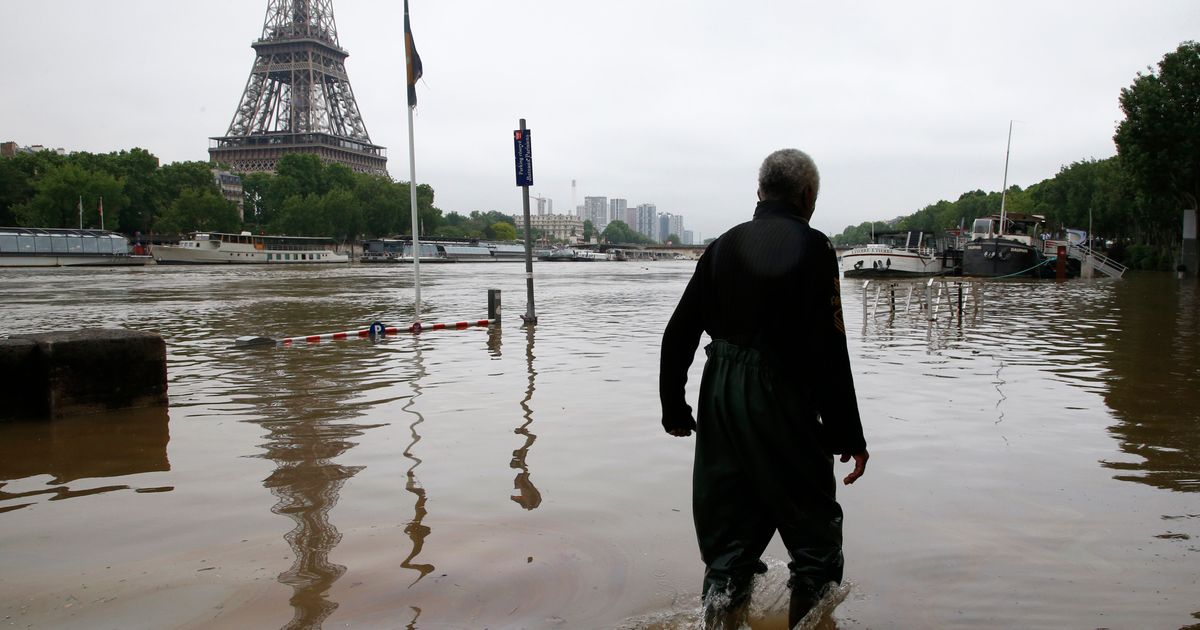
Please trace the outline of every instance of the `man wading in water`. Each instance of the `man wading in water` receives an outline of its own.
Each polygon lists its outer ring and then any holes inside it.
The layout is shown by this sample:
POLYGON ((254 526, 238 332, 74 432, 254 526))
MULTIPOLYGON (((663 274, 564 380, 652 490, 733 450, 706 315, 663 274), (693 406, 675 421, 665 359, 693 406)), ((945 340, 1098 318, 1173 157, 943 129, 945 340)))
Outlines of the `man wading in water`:
POLYGON ((759 171, 759 202, 752 220, 731 229, 708 246, 664 332, 660 371, 660 392, 665 430, 681 438, 697 433, 693 479, 693 514, 705 571, 703 590, 705 627, 738 627, 746 621, 753 575, 766 571, 760 557, 777 529, 791 557, 789 626, 796 626, 829 588, 843 579, 842 511, 835 497, 833 453, 856 465, 843 482, 850 485, 863 474, 868 457, 852 381, 841 308, 836 253, 827 237, 810 226, 820 180, 810 156, 787 148, 767 156, 759 171), (687 373, 702 331, 710 335, 695 421, 684 396, 687 373))

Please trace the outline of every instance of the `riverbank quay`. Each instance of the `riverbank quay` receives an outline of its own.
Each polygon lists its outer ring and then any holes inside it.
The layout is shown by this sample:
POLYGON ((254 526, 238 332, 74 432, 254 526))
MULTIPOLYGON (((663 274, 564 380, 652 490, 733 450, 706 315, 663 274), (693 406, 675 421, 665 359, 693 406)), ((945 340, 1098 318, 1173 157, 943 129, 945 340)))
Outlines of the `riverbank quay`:
MULTIPOLYGON (((524 289, 524 274, 512 267, 455 265, 422 268, 422 302, 429 322, 483 316, 488 287, 507 292, 510 314, 501 327, 276 348, 232 348, 240 335, 340 330, 411 319, 411 272, 399 267, 363 266, 0 271, 5 334, 69 327, 117 327, 155 331, 166 339, 170 404, 161 420, 129 421, 118 444, 143 444, 106 457, 116 447, 79 428, 72 470, 58 469, 35 449, 46 436, 0 424, 0 618, 17 627, 340 627, 684 627, 694 619, 702 572, 689 515, 692 444, 663 434, 657 411, 657 349, 663 327, 691 272, 689 263, 630 264, 537 266, 539 324, 531 331, 510 315, 524 289)), ((866 477, 838 494, 846 513, 846 575, 855 588, 835 613, 838 628, 931 627, 1013 628, 1104 627, 1175 628, 1195 623, 1200 434, 1200 320, 1195 283, 1180 284, 1172 274, 1130 274, 1118 281, 1006 281, 990 284, 977 317, 939 318, 933 325, 916 310, 862 319, 862 293, 843 281, 843 306, 860 405, 873 455, 866 477)), ((783 588, 786 554, 778 539, 768 547, 767 595, 783 588)), ((767 606, 759 627, 782 627, 783 611, 767 606)), ((688 389, 694 401, 704 355, 698 352, 688 389)))
POLYGON ((18 419, 52 419, 118 409, 129 409, 167 404, 167 372, 165 342, 157 334, 119 329, 82 329, 14 335, 0 340, 0 399, 13 401, 0 410, 0 421, 18 419))

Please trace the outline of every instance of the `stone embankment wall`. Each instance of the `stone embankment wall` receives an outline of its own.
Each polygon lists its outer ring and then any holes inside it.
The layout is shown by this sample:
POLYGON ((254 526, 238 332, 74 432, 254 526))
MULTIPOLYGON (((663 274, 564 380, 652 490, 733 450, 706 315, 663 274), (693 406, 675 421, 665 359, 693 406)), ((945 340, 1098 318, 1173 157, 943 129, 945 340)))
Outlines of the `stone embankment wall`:
POLYGON ((16 418, 55 418, 125 408, 165 405, 167 401, 167 381, 165 342, 159 335, 119 329, 85 329, 75 331, 14 335, 0 341, 0 420, 16 418))

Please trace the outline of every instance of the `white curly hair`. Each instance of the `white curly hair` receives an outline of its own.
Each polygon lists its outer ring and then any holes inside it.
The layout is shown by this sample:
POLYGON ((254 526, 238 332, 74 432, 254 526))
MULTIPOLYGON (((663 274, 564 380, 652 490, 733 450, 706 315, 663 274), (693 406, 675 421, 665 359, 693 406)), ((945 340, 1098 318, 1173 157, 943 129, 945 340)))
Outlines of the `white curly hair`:
POLYGON ((774 152, 767 156, 760 167, 758 181, 760 199, 791 202, 799 207, 806 217, 811 216, 815 207, 815 202, 819 188, 819 174, 815 163, 809 155, 796 149, 783 149, 774 152))

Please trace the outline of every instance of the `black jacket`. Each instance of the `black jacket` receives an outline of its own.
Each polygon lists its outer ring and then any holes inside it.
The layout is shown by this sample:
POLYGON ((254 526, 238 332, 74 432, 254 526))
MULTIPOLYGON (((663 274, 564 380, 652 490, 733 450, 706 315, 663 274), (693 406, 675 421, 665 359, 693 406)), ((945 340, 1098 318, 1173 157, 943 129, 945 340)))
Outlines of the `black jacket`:
POLYGON ((663 334, 660 369, 660 396, 665 430, 696 427, 691 408, 684 399, 687 374, 702 332, 738 345, 758 350, 789 399, 781 402, 795 409, 798 422, 821 422, 825 448, 832 453, 859 453, 866 449, 850 368, 841 305, 836 254, 827 236, 809 226, 793 205, 776 201, 759 202, 752 220, 734 227, 708 246, 663 334))

